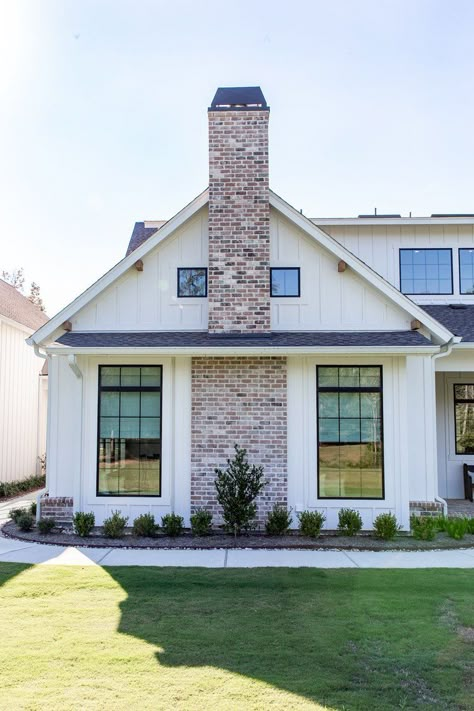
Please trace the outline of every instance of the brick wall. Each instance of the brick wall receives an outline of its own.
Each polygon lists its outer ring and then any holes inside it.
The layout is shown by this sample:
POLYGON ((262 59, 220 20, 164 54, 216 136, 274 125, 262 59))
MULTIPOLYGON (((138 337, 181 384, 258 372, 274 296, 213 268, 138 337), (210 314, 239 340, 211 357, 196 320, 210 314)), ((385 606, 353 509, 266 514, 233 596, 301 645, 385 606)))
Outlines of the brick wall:
POLYGON ((72 524, 73 512, 73 498, 69 497, 52 497, 45 495, 40 498, 40 513, 41 517, 50 518, 54 518, 57 524, 61 524, 65 525, 72 524))
POLYGON ((209 261, 208 284, 209 332, 268 332, 270 328, 269 267, 270 259, 270 231, 268 137, 269 109, 243 110, 209 111, 209 261))
POLYGON ((220 510, 216 500, 214 483, 216 467, 225 468, 227 458, 234 455, 234 442, 247 449, 250 463, 263 466, 268 483, 258 502, 258 521, 261 526, 265 518, 265 513, 276 503, 287 504, 287 388, 286 357, 201 357, 192 360, 192 453, 191 504, 193 512, 201 506, 213 511, 215 523, 221 523, 220 510))

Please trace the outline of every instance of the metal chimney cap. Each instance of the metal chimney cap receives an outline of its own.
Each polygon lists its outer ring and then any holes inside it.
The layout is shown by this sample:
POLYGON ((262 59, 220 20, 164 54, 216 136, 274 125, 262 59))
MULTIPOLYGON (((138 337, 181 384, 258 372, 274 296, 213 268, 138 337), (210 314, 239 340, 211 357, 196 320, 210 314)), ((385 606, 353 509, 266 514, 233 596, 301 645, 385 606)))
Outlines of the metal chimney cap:
POLYGON ((209 108, 210 111, 249 110, 270 110, 260 87, 255 87, 220 87, 218 88, 209 108))

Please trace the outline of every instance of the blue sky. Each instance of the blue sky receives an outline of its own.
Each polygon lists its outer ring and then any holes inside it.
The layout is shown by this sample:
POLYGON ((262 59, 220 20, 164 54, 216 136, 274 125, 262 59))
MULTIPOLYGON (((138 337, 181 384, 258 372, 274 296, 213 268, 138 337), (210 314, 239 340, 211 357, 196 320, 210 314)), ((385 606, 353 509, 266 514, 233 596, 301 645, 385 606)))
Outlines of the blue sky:
POLYGON ((169 218, 207 186, 207 109, 217 86, 260 85, 271 107, 270 162, 272 188, 308 216, 350 216, 373 211, 423 215, 433 212, 474 212, 473 153, 474 3, 470 0, 320 0, 287 2, 260 0, 186 2, 182 0, 0 0, 0 270, 23 265, 27 279, 39 282, 50 316, 71 300, 123 256, 135 220, 169 218))

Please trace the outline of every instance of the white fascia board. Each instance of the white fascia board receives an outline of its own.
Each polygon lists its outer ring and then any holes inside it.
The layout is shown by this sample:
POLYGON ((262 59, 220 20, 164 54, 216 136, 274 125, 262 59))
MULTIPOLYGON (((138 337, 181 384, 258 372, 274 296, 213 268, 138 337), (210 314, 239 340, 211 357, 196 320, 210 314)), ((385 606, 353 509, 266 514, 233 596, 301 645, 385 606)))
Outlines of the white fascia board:
POLYGON ((474 218, 470 217, 435 218, 425 217, 413 217, 387 218, 374 217, 370 218, 307 218, 316 225, 327 226, 365 226, 388 225, 456 225, 461 224, 474 225, 474 218))
POLYGON ((113 283, 137 262, 179 228, 199 210, 208 203, 208 188, 196 198, 173 217, 133 252, 119 262, 74 300, 35 332, 28 341, 29 345, 35 344, 42 344, 47 339, 56 338, 62 330, 60 326, 86 305, 101 292, 113 283))
POLYGON ((429 355, 440 352, 440 346, 412 346, 402 347, 398 346, 388 347, 379 346, 367 347, 360 346, 356 347, 337 346, 319 347, 224 347, 183 347, 179 348, 173 347, 155 347, 151 348, 141 347, 92 348, 85 347, 50 346, 44 349, 50 355, 79 355, 102 356, 106 357, 118 355, 188 356, 229 356, 279 355, 283 357, 290 355, 296 355, 305 356, 318 354, 322 355, 327 354, 350 355, 354 354, 379 355, 429 355))
POLYGON ((464 342, 454 343, 453 348, 453 350, 474 350, 474 342, 471 342, 467 341, 469 342, 464 342))
POLYGON ((447 343, 454 335, 410 299, 393 286, 341 244, 286 202, 270 190, 270 204, 283 215, 330 252, 343 261, 370 284, 381 292, 398 306, 425 325, 440 343, 447 343))

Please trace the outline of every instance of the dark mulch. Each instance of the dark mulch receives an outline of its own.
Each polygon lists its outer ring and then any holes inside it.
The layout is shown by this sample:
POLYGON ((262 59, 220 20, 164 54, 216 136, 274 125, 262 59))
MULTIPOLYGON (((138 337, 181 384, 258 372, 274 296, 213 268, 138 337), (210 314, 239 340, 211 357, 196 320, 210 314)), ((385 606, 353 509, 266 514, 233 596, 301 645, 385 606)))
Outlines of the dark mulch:
POLYGON ((54 545, 91 547, 176 549, 247 548, 272 549, 307 549, 311 550, 332 549, 342 549, 382 551, 387 550, 426 550, 468 548, 474 547, 474 535, 466 535, 464 539, 457 541, 449 537, 444 533, 439 533, 434 541, 419 541, 409 535, 400 534, 394 541, 383 541, 368 533, 353 537, 338 536, 336 532, 326 534, 314 539, 302 536, 296 531, 284 536, 272 537, 262 533, 255 533, 241 536, 236 539, 229 535, 217 532, 207 537, 195 537, 188 531, 178 537, 173 538, 160 534, 153 538, 140 538, 128 533, 121 539, 106 538, 97 532, 85 539, 65 530, 56 530, 49 534, 40 534, 37 529, 27 532, 21 532, 13 522, 10 521, 3 525, 1 532, 8 537, 28 541, 54 545))

